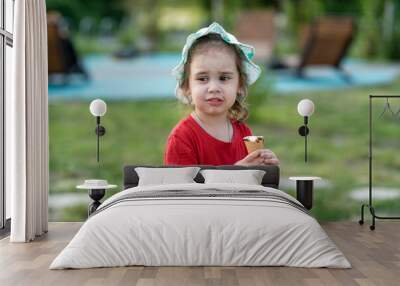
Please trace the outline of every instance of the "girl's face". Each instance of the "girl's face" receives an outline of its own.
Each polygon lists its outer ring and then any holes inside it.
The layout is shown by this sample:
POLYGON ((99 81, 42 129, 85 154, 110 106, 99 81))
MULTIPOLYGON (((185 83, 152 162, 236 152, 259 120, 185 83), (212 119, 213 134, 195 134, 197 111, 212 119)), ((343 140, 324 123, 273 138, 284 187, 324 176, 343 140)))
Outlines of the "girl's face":
POLYGON ((194 104, 196 112, 208 116, 213 116, 228 115, 228 111, 234 104, 239 88, 239 74, 236 65, 234 52, 227 49, 222 49, 210 48, 202 53, 196 54, 193 57, 190 65, 189 80, 189 94, 192 98, 192 104, 194 104))

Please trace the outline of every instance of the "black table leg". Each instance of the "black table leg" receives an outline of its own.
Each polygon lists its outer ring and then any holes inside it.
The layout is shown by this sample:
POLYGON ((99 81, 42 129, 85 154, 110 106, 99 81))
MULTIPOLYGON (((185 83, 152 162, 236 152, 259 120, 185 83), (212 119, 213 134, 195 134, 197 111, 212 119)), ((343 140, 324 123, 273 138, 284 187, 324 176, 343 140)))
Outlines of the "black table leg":
POLYGON ((104 197, 105 193, 105 189, 90 189, 89 192, 89 197, 94 200, 93 201, 88 207, 88 215, 89 217, 92 213, 96 211, 96 210, 100 205, 101 204, 100 200, 104 197))
POLYGON ((301 202, 304 206, 306 209, 310 210, 313 206, 313 180, 297 180, 296 183, 296 190, 297 200, 301 202))

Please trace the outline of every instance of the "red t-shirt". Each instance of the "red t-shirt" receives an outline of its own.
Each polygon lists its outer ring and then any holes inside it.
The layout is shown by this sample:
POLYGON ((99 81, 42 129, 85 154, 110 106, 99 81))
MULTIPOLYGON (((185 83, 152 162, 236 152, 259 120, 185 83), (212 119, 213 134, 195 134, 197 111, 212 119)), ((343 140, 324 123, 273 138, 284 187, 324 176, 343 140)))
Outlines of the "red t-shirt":
POLYGON ((252 132, 246 124, 231 120, 233 128, 233 134, 231 142, 225 142, 218 139, 209 134, 197 123, 193 117, 189 116, 178 123, 171 132, 168 138, 164 156, 164 164, 169 165, 232 165, 236 162, 244 158, 248 153, 242 138, 246 136, 252 135, 252 132))

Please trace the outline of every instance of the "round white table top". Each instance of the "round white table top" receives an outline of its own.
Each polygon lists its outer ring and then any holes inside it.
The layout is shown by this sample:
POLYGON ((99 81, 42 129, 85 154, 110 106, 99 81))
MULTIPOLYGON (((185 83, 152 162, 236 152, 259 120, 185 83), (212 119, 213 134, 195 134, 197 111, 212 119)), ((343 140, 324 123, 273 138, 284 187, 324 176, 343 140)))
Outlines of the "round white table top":
POLYGON ((310 176, 292 176, 294 177, 289 177, 290 180, 297 181, 311 181, 318 180, 322 179, 320 177, 310 176))
POLYGON ((101 186, 97 186, 91 185, 93 186, 87 185, 83 185, 85 184, 76 186, 77 189, 93 189, 91 190, 98 189, 110 189, 115 188, 118 186, 116 185, 109 185, 101 186))

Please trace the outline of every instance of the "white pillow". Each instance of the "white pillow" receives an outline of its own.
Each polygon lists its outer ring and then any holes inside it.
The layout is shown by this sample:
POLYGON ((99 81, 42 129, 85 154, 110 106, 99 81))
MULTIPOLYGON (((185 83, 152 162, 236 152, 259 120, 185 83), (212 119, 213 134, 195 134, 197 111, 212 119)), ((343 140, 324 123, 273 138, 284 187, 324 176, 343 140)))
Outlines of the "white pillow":
POLYGON ((261 185, 264 176, 266 172, 262 170, 230 170, 208 169, 199 171, 205 179, 205 183, 231 183, 242 184, 261 185))
POLYGON ((155 185, 174 184, 195 183, 194 179, 201 168, 197 167, 188 167, 166 168, 158 168, 137 167, 135 170, 139 177, 138 186, 155 185))

